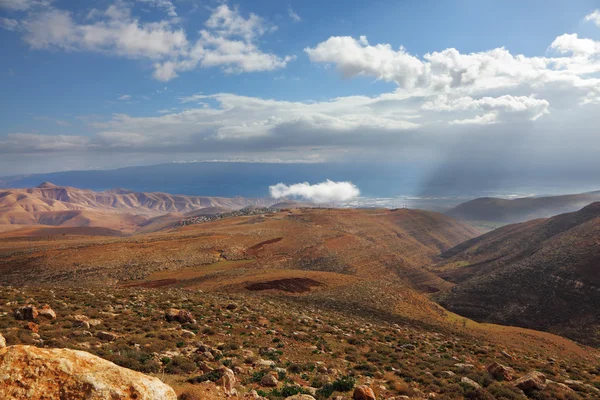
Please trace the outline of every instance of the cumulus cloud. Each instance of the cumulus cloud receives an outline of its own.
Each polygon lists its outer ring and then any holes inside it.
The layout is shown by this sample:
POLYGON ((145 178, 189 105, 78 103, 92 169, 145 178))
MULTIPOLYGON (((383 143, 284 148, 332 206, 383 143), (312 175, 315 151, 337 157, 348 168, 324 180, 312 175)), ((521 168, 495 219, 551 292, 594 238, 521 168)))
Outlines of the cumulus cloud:
POLYGON ((584 20, 592 22, 599 26, 600 26, 600 10, 596 9, 598 10, 595 10, 591 13, 585 16, 584 20))
MULTIPOLYGON (((252 12, 247 18, 241 14, 237 8, 231 8, 224 4, 214 9, 195 41, 189 38, 187 32, 180 26, 173 2, 166 0, 137 0, 165 10, 170 19, 158 21, 146 22, 132 15, 131 4, 118 0, 105 10, 91 9, 85 20, 81 21, 68 11, 49 6, 35 9, 20 20, 4 18, 0 21, 0 28, 23 32, 23 38, 30 47, 37 50, 56 49, 68 51, 87 51, 116 55, 128 58, 149 60, 154 67, 153 77, 162 81, 174 79, 182 72, 202 68, 220 67, 227 73, 267 71, 284 68, 295 56, 280 56, 262 51, 258 44, 258 37, 275 31, 276 27, 252 12)), ((17 10, 29 10, 34 3, 40 5, 42 1, 0 0, 3 7, 11 7, 17 10)))
POLYGON ((324 182, 312 185, 307 182, 288 185, 281 183, 269 187, 271 197, 278 199, 285 197, 299 198, 319 204, 327 203, 346 202, 354 199, 360 195, 360 190, 351 182, 336 182, 329 180, 324 182))

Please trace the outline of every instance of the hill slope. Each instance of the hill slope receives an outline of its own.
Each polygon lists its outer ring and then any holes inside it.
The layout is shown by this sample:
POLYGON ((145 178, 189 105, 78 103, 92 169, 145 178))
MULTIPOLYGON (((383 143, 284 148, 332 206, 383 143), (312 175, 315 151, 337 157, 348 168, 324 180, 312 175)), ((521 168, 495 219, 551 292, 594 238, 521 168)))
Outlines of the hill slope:
POLYGON ((442 254, 445 261, 429 269, 441 277, 458 285, 439 298, 441 304, 457 313, 480 320, 526 327, 561 334, 589 344, 600 345, 600 244, 600 203, 594 203, 576 212, 564 214, 548 219, 540 219, 504 227, 464 243, 442 254))
POLYGON ((564 213, 576 211, 595 201, 600 201, 600 191, 586 193, 557 196, 520 198, 514 199, 507 199, 488 197, 475 199, 461 204, 446 212, 446 214, 454 218, 469 221, 488 222, 502 224, 522 222, 538 218, 545 218, 564 213))

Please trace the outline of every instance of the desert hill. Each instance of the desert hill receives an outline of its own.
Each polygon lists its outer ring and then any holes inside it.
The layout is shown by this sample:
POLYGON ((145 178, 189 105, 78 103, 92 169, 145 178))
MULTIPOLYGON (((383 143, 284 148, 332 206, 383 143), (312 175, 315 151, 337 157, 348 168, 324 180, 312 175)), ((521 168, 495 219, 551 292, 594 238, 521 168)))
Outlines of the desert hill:
POLYGON ((475 322, 445 310, 430 299, 430 293, 449 289, 453 284, 422 268, 436 260, 439 254, 477 236, 479 232, 467 224, 438 213, 413 210, 299 208, 245 214, 148 233, 121 237, 96 237, 84 234, 29 236, 0 235, 0 330, 9 345, 29 344, 41 347, 80 348, 125 367, 156 376, 173 386, 182 399, 223 399, 227 388, 221 379, 224 366, 230 369, 238 399, 253 396, 282 400, 299 393, 312 394, 314 399, 350 398, 357 385, 369 385, 381 400, 405 395, 416 399, 527 399, 524 391, 533 398, 556 399, 593 399, 598 393, 597 351, 545 332, 475 322), (22 321, 30 303, 39 308, 40 316, 22 321), (533 375, 538 386, 530 387, 533 375))
POLYGON ((150 231, 154 225, 159 228, 167 225, 160 222, 174 221, 185 214, 225 212, 239 209, 249 206, 264 206, 277 202, 272 199, 249 199, 238 197, 232 198, 175 195, 164 193, 150 193, 136 192, 123 189, 116 189, 99 192, 69 187, 59 187, 47 181, 34 188, 0 190, 0 225, 12 225, 16 227, 36 225, 68 227, 90 227, 105 228, 128 233, 132 233, 140 228, 144 231, 150 231))
POLYGON ((514 199, 508 199, 489 197, 479 198, 460 204, 445 213, 454 218, 479 223, 503 224, 523 222, 534 219, 551 217, 555 215, 576 211, 593 202, 600 201, 600 191, 586 193, 555 196, 518 198, 514 199))
POLYGON ((600 236, 600 203, 592 203, 579 211, 513 225, 506 226, 464 243, 442 254, 444 261, 429 269, 444 279, 458 284, 440 297, 441 304, 453 311, 478 320, 520 326, 557 333, 589 344, 600 345, 600 313, 600 248, 598 240, 600 236))

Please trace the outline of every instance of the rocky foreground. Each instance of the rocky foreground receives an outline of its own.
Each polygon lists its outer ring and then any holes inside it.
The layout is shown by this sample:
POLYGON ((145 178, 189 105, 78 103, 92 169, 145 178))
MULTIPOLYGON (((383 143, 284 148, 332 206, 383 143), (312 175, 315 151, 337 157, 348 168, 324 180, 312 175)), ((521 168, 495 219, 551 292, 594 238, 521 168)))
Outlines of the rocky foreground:
POLYGON ((0 288, 0 346, 9 346, 0 350, 0 398, 64 399, 208 399, 237 398, 310 400, 315 399, 593 399, 600 398, 600 359, 595 351, 552 336, 541 337, 536 333, 505 331, 506 342, 499 341, 492 331, 483 335, 458 324, 452 329, 417 323, 389 316, 385 321, 379 316, 361 316, 351 311, 335 310, 291 298, 213 294, 181 290, 53 288, 0 288))

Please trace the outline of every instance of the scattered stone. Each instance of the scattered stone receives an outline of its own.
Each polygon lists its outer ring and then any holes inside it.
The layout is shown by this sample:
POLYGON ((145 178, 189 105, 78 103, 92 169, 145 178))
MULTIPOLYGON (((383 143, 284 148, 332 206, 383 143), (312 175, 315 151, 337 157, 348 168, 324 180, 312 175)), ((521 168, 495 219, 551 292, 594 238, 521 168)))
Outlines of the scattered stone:
POLYGON ((405 344, 400 347, 407 350, 415 351, 413 350, 416 350, 416 346, 412 344, 405 344))
POLYGON ((195 324, 196 322, 192 315, 189 311, 185 310, 172 309, 165 310, 165 317, 168 322, 176 321, 180 323, 188 323, 195 324))
POLYGON ((297 394, 292 396, 286 397, 286 399, 284 400, 315 400, 315 398, 313 396, 305 394, 297 394))
POLYGON ((218 369, 218 371, 222 377, 217 381, 217 384, 223 387, 226 395, 231 396, 235 395, 235 388, 236 380, 234 372, 230 369, 223 366, 218 369))
POLYGON ((39 325, 33 322, 29 322, 28 324, 27 322, 26 328, 36 334, 39 332, 39 325))
POLYGON ((262 378, 260 384, 264 387, 277 387, 278 383, 279 383, 277 379, 274 375, 270 374, 265 374, 262 378))
POLYGON ((522 390, 526 392, 533 390, 543 390, 546 386, 546 378, 544 374, 538 371, 534 371, 520 378, 515 382, 515 386, 522 390))
POLYGON ((364 385, 360 385, 355 388, 353 395, 353 399, 356 400, 376 400, 376 397, 372 389, 368 386, 364 385))
POLYGON ((478 383, 471 379, 467 377, 462 377, 461 379, 461 383, 465 384, 476 389, 482 388, 481 387, 478 383))
POLYGON ((457 375, 452 371, 442 371, 442 375, 443 374, 448 377, 453 377, 457 375))
POLYGON ((24 306, 14 311, 14 315, 17 320, 33 320, 37 318, 38 316, 38 311, 36 307, 32 305, 28 305, 24 306))
POLYGON ((117 339, 117 335, 114 334, 109 332, 101 331, 96 334, 96 336, 97 338, 104 341, 113 341, 117 339))
POLYGON ((459 363, 454 364, 455 367, 465 369, 471 369, 475 367, 473 364, 459 363))
POLYGON ((87 331, 91 327, 88 321, 76 321, 73 323, 73 327, 78 328, 86 329, 87 331))
POLYGON ((275 366, 277 364, 273 361, 271 360, 268 360, 260 359, 257 364, 260 366, 265 367, 271 367, 271 368, 275 366))
POLYGON ((237 309, 237 304, 233 303, 231 303, 226 306, 227 311, 228 310, 233 310, 237 309))
POLYGON ((0 387, 0 398, 7 399, 27 398, 34 399, 56 399, 60 398, 98 400, 120 399, 125 400, 153 400, 157 399, 176 400, 177 396, 172 388, 155 378, 119 366, 86 352, 66 349, 44 349, 31 346, 11 346, 0 350, 0 374, 3 378, 0 387))
POLYGON ((56 312, 47 304, 46 303, 38 312, 39 316, 51 320, 53 320, 57 318, 56 312))
POLYGON ((513 380, 514 374, 514 370, 507 366, 494 362, 487 366, 487 370, 495 379, 500 380, 509 381, 513 380))
POLYGON ((193 338, 197 335, 193 332, 188 330, 182 329, 181 333, 183 338, 193 338))

